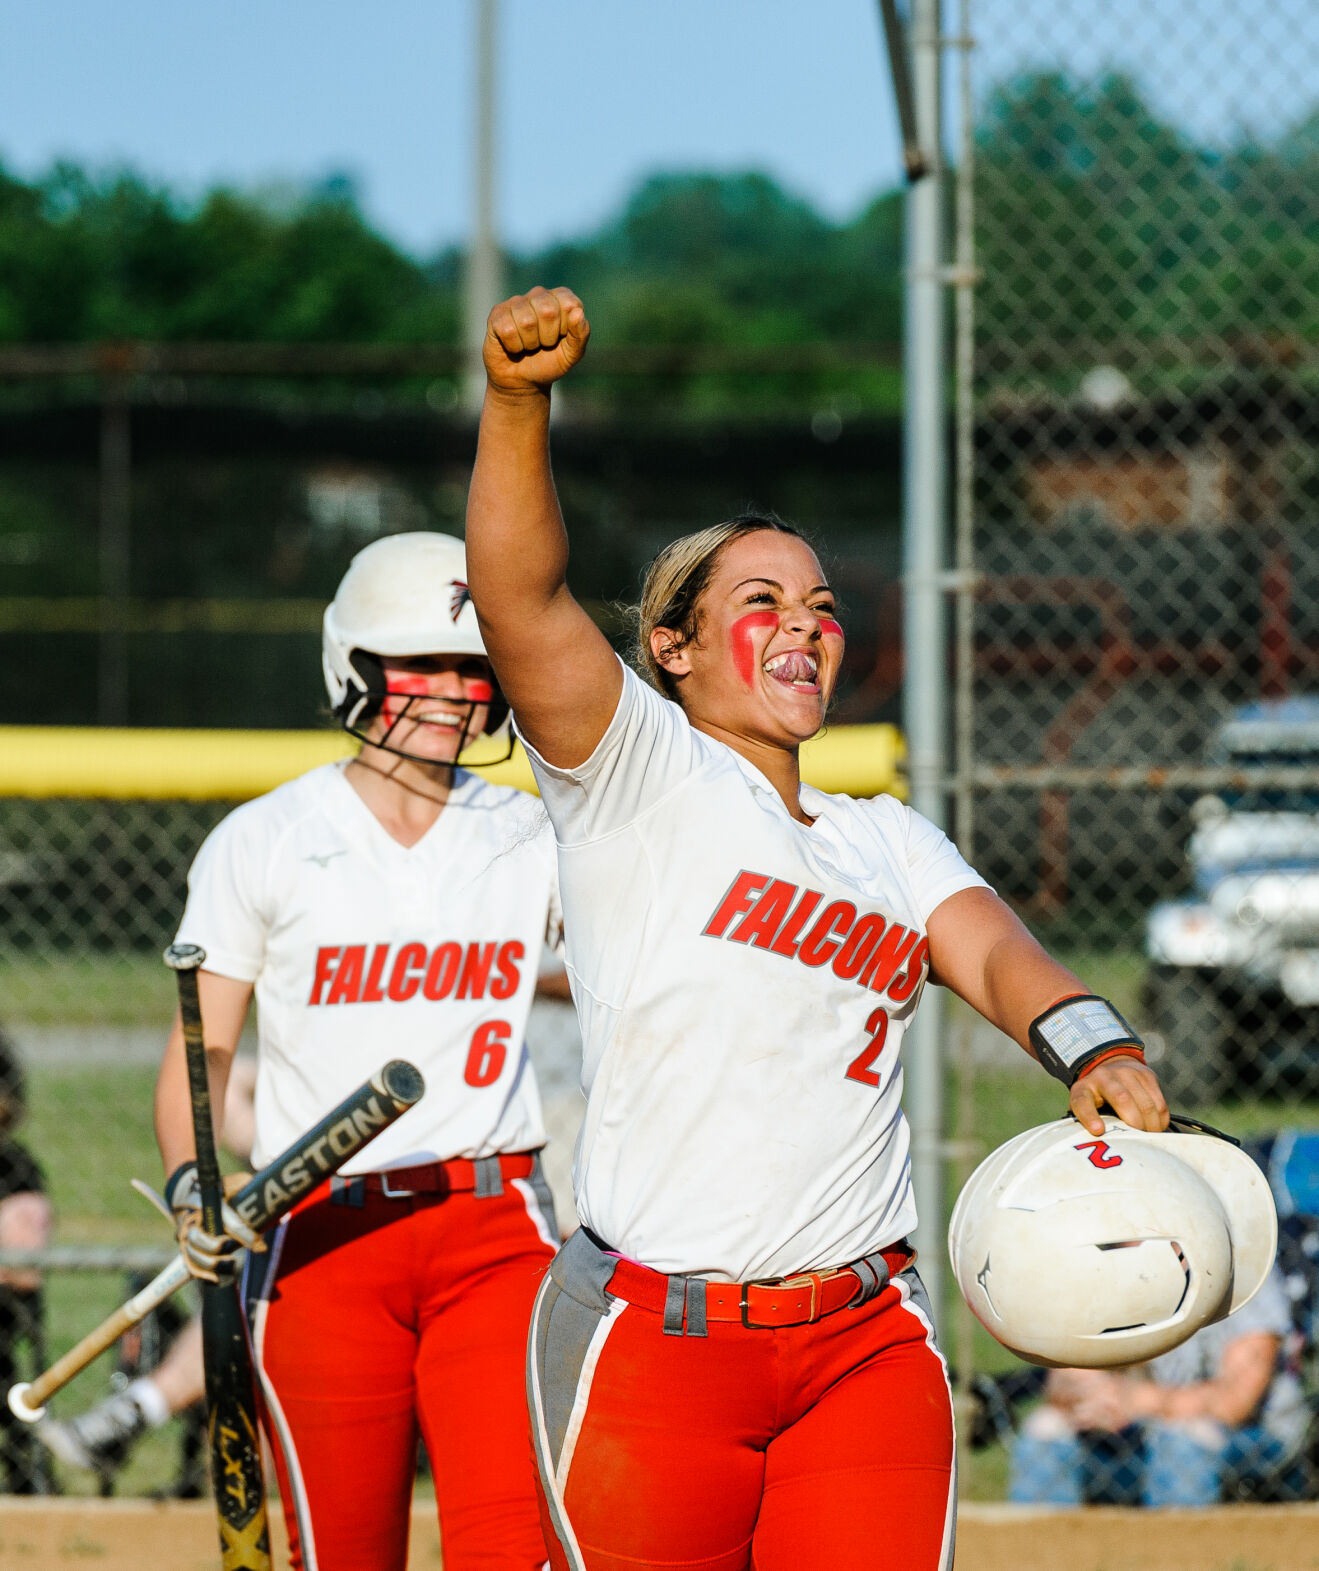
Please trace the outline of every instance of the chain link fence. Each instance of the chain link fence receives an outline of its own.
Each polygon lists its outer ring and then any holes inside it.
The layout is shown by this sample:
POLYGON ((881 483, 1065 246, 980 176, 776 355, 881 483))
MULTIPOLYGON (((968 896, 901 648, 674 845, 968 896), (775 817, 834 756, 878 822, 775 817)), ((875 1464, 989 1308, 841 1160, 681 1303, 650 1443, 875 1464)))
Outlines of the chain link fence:
MULTIPOLYGON (((975 0, 973 62, 964 85, 959 256, 979 270, 960 312, 962 622, 958 770, 965 850, 1045 942, 1142 1029, 1171 1104, 1255 1139, 1267 1160, 1273 1132, 1319 1124, 1319 403, 1319 11, 1302 1, 1262 7, 1238 0, 1095 7, 975 0)), ((1019 1497, 1126 1501, 1158 1497, 1162 1431, 1105 1416, 1057 1377, 1016 1442, 1019 1497)), ((1002 1043, 972 1032, 961 1082, 963 1133, 1006 1103, 1016 1110, 1003 1135, 1037 1120, 1021 1065, 1002 1043)), ((1300 1216, 1283 1220, 1290 1311, 1280 1328, 1292 1370, 1312 1392, 1315 1226, 1300 1216)), ((1281 1453, 1265 1447, 1221 1486, 1274 1499, 1314 1491, 1301 1412, 1281 1453)), ((982 1385, 984 1436, 1006 1437, 1043 1382, 1018 1374, 982 1385)), ((1003 1487, 1003 1456, 981 1478, 1003 1487)))

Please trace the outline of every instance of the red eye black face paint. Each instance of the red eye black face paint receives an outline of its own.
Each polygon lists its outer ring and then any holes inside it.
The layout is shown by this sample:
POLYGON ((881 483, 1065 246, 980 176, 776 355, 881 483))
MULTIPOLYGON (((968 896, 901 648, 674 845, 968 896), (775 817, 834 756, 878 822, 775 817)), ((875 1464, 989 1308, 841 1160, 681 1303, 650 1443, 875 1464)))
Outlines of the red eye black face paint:
POLYGON ((396 693, 411 696, 425 696, 428 691, 428 678, 422 674, 391 670, 386 673, 386 690, 390 693, 396 693))
POLYGON ((777 612, 764 611, 750 613, 737 619, 730 628, 730 641, 734 663, 738 673, 745 685, 751 686, 754 680, 756 665, 756 653, 751 635, 754 629, 778 626, 780 618, 777 612))
POLYGON ((831 635, 843 638, 844 634, 841 626, 834 618, 827 616, 821 616, 817 617, 822 634, 831 635))
POLYGON ((490 682, 480 679, 469 678, 465 680, 464 685, 466 698, 473 703, 488 703, 492 700, 494 695, 493 686, 490 682))
MULTIPOLYGON (((421 674, 392 670, 386 672, 386 693, 406 698, 421 698, 427 696, 429 690, 427 677, 421 674)), ((392 722, 396 722, 407 712, 407 703, 392 703, 387 699, 383 706, 384 715, 392 722)))

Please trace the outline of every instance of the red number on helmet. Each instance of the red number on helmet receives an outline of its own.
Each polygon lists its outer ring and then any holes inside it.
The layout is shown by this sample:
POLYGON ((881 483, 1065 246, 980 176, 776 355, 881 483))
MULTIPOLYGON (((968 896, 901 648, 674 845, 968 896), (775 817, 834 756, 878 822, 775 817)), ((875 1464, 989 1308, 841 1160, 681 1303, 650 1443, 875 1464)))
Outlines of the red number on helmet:
POLYGON ((1093 1166, 1103 1169, 1112 1168, 1122 1164, 1123 1159, 1120 1155, 1112 1153, 1106 1141, 1099 1139, 1078 1143, 1073 1149, 1089 1152, 1088 1159, 1093 1166))

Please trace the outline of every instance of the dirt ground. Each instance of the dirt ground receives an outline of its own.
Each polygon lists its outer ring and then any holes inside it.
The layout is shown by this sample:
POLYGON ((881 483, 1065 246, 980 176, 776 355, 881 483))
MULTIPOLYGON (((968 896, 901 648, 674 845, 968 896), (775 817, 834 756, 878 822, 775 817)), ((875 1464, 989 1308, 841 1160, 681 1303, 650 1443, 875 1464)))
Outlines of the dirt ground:
MULTIPOLYGON (((1319 1506, 1226 1507, 1211 1511, 1146 1513, 1110 1508, 1058 1512, 999 1505, 967 1505, 960 1515, 957 1571, 1256 1571, 1319 1571, 1319 1506)), ((44 1571, 76 1566, 97 1571, 216 1571, 219 1561, 213 1514, 208 1504, 129 1501, 0 1499, 0 1566, 6 1571, 44 1571)), ((432 1507, 416 1507, 409 1571, 439 1571, 440 1559, 432 1507)), ((277 1507, 271 1515, 277 1567, 285 1568, 283 1532, 277 1507)))

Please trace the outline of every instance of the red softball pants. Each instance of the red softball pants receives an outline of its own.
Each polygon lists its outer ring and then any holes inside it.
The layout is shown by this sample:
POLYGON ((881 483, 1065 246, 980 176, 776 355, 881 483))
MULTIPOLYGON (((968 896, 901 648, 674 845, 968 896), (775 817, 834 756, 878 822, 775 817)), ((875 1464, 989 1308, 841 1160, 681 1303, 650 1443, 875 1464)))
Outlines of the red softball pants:
POLYGON ((662 1315, 608 1292, 613 1262, 579 1232, 561 1249, 537 1297, 528 1352, 528 1388, 550 1565, 559 1571, 844 1571, 883 1563, 914 1571, 943 1571, 952 1564, 955 1487, 951 1393, 922 1286, 910 1269, 860 1308, 838 1310, 810 1324, 762 1329, 711 1320, 702 1335, 665 1333, 662 1315))
POLYGON ((531 1305, 557 1240, 549 1194, 537 1167, 530 1179, 503 1179, 501 1193, 476 1196, 472 1191, 394 1198, 371 1192, 358 1179, 323 1188, 278 1228, 266 1254, 251 1255, 245 1280, 255 1356, 289 1533, 292 1566, 300 1571, 404 1571, 420 1428, 433 1470, 445 1571, 541 1571, 546 1557, 538 1515, 525 1402, 525 1348, 531 1305))

